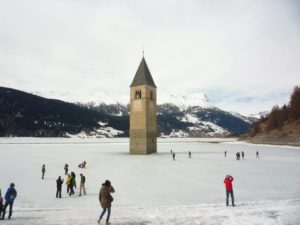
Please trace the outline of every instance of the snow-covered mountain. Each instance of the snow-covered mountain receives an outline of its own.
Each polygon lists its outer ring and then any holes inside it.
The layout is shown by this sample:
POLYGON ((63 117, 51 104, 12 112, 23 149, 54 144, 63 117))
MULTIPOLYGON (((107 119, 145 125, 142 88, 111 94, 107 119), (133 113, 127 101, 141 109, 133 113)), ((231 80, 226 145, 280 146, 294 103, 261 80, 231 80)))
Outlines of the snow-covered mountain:
MULTIPOLYGON (((107 98, 101 99, 97 102, 91 102, 86 100, 87 103, 80 103, 74 104, 53 99, 48 99, 17 90, 6 88, 0 88, 0 136, 58 136, 101 137, 128 136, 129 132, 129 105, 111 99, 105 103, 107 98)), ((162 137, 221 137, 244 133, 249 130, 251 123, 251 119, 235 113, 224 111, 214 106, 209 101, 205 94, 197 93, 196 94, 172 95, 162 98, 157 107, 157 127, 158 135, 162 137)))
MULTIPOLYGON (((191 94, 162 96, 158 102, 157 112, 158 124, 158 131, 160 136, 165 137, 220 137, 247 132, 253 119, 241 115, 237 113, 224 111, 216 107, 210 102, 205 94, 201 93, 195 93, 191 94)), ((91 103, 86 104, 87 107, 94 110, 116 116, 123 116, 128 115, 129 108, 128 104, 123 104, 119 103, 115 104, 106 104, 102 102, 97 104, 91 103)))
POLYGON ((175 105, 181 109, 181 110, 185 110, 189 108, 190 107, 197 106, 203 108, 212 108, 214 107, 212 103, 211 103, 206 95, 202 93, 194 93, 190 94, 174 94, 163 96, 157 100, 159 105, 166 104, 171 104, 175 105))
POLYGON ((270 113, 269 111, 263 111, 253 114, 251 114, 248 116, 254 118, 259 119, 263 117, 264 117, 270 113))

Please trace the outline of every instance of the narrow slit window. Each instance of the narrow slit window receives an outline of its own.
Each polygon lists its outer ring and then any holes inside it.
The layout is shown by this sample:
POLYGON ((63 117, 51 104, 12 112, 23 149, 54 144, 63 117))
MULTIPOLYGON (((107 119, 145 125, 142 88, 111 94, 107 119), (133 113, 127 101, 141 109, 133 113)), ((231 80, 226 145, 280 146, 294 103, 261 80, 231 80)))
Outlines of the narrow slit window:
POLYGON ((141 99, 141 90, 136 90, 135 95, 135 99, 141 99))

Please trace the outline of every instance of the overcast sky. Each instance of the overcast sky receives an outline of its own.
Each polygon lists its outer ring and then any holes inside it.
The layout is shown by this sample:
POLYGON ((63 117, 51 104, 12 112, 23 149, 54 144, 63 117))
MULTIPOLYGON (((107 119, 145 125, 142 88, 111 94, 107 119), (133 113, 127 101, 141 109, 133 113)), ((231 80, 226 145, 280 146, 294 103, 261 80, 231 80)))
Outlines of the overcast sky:
POLYGON ((300 1, 280 0, 183 0, 149 0, 121 1, 105 0, 0 0, 0 86, 10 87, 36 93, 49 97, 58 97, 65 100, 76 101, 94 100, 105 94, 120 99, 129 95, 129 87, 145 49, 145 58, 158 88, 158 95, 204 92, 213 104, 223 109, 247 114, 270 109, 275 104, 281 105, 289 100, 289 96, 294 86, 300 83, 300 1))

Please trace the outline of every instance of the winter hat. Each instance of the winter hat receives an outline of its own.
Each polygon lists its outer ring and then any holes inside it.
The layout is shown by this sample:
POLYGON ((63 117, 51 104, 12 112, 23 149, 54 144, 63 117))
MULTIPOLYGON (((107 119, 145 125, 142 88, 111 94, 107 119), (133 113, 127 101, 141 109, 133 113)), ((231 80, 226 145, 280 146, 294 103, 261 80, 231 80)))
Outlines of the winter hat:
POLYGON ((108 180, 106 180, 104 184, 104 185, 109 186, 111 186, 111 182, 108 180))
POLYGON ((15 185, 16 184, 12 183, 11 182, 10 187, 14 187, 15 185))

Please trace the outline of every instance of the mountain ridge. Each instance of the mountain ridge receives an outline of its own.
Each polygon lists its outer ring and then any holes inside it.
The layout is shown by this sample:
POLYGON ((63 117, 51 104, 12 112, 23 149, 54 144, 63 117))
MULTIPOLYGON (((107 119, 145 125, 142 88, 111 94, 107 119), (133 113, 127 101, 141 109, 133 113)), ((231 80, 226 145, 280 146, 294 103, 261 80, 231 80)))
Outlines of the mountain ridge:
MULTIPOLYGON (((129 131, 129 118, 128 114, 129 110, 128 105, 118 104, 106 104, 102 103, 97 105, 93 103, 84 104, 80 103, 75 104, 55 99, 45 98, 11 88, 0 87, 0 136, 69 136, 80 135, 83 137, 108 137, 121 136, 128 137, 129 131)), ((158 132, 158 136, 167 137, 222 137, 230 135, 234 135, 247 132, 251 124, 248 119, 244 119, 217 108, 210 104, 206 96, 202 94, 196 96, 193 101, 199 97, 207 107, 193 106, 189 101, 183 106, 182 104, 176 105, 172 103, 165 103, 158 106, 157 110, 158 132)))

